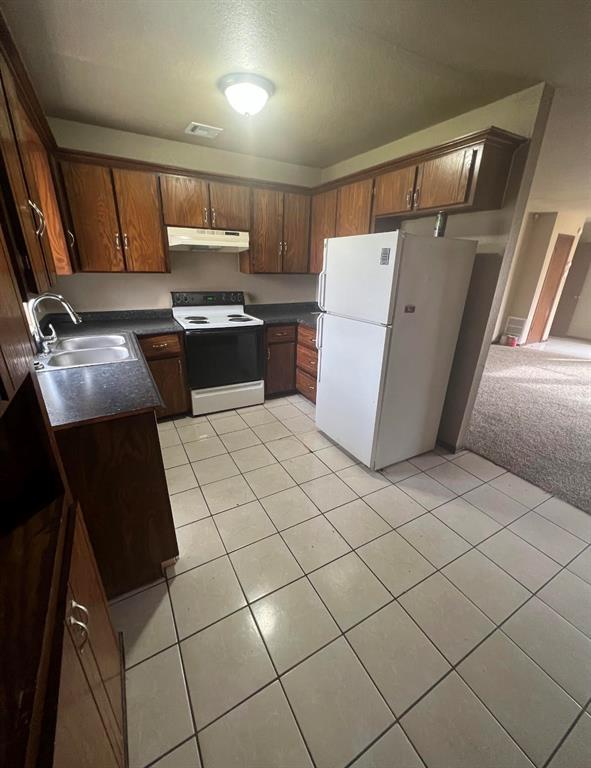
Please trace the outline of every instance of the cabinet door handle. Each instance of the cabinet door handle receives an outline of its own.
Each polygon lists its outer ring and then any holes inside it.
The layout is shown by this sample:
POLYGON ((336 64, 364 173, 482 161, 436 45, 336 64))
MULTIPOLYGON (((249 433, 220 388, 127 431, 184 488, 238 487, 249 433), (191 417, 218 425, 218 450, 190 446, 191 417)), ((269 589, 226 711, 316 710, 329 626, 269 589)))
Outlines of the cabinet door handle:
POLYGON ((270 347, 267 347, 267 360, 270 360, 271 352, 270 347))
POLYGON ((71 612, 77 610, 81 611, 83 615, 85 620, 85 624, 88 624, 89 618, 89 612, 87 608, 83 605, 72 599, 71 602, 71 612))
POLYGON ((288 245, 287 241, 284 241, 283 244, 283 255, 286 256, 287 254, 288 245))
POLYGON ((203 213, 204 225, 207 226, 208 226, 208 208, 206 207, 203 208, 203 213))
POLYGON ((420 192, 420 187, 417 187, 414 193, 413 200, 413 207, 417 207, 419 202, 420 192))
POLYGON ((43 217, 41 212, 38 206, 30 199, 28 199, 28 203, 38 218, 38 222, 35 220, 35 235, 41 236, 43 231, 43 217))
POLYGON ((71 616, 69 618, 69 623, 71 626, 75 626, 79 628, 82 634, 82 641, 78 648, 81 653, 89 639, 89 633, 87 625, 81 621, 78 620, 71 616))
POLYGON ((115 241, 116 248, 119 252, 121 249, 121 242, 119 233, 116 233, 114 237, 115 241))
POLYGON ((408 209, 412 209, 412 189, 407 190, 406 199, 406 205, 408 209))
POLYGON ((67 228, 66 233, 68 237, 70 247, 73 248, 75 244, 75 238, 73 232, 67 228))
POLYGON ((216 215, 215 208, 211 208, 211 215, 212 227, 214 227, 215 229, 216 223, 216 215))
POLYGON ((279 242, 278 255, 281 256, 282 254, 282 249, 283 245, 282 241, 279 242))
POLYGON ((124 233, 123 238, 123 243, 125 251, 127 251, 129 248, 129 239, 127 233, 124 233))

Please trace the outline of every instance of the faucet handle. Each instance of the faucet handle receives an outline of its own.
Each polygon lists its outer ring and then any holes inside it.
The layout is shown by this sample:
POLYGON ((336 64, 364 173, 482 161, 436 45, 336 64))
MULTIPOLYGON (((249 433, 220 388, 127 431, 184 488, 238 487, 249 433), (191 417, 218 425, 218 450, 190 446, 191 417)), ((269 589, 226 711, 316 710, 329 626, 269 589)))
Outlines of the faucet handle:
POLYGON ((51 333, 47 334, 42 333, 41 338, 43 342, 49 343, 53 343, 57 341, 57 335, 54 327, 51 323, 47 325, 50 332, 51 333))

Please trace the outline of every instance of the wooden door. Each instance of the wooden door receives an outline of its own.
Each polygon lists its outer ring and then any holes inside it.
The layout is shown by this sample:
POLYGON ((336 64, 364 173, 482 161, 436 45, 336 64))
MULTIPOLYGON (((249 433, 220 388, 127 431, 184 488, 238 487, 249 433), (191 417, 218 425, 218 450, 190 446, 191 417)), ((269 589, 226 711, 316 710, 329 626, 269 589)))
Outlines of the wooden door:
POLYGON ((363 234, 368 234, 370 227, 370 220, 373 186, 373 180, 369 179, 339 187, 338 191, 336 229, 336 236, 343 236, 363 234))
POLYGON ((591 243, 578 242, 573 258, 561 295, 556 313, 552 324, 551 331, 551 336, 568 336, 571 323, 584 285, 591 266, 591 243))
POLYGON ((414 165, 397 170, 378 176, 375 181, 375 188, 373 216, 401 213, 412 209, 412 202, 417 168, 414 165))
POLYGON ((165 406, 156 409, 157 417, 162 417, 181 414, 187 411, 188 388, 185 377, 182 361, 180 357, 169 358, 149 361, 150 370, 165 406))
POLYGON ((83 619, 88 628, 88 638, 89 654, 95 661, 105 701, 109 706, 109 710, 104 716, 105 723, 111 723, 112 739, 114 743, 123 732, 122 687, 119 646, 111 621, 105 594, 83 519, 77 510, 75 525, 69 579, 74 599, 85 607, 87 614, 83 619))
POLYGON ((337 198, 337 189, 327 191, 314 195, 311 202, 310 247, 309 273, 320 273, 323 265, 324 245, 324 239, 335 236, 336 230, 337 198))
POLYGON ((250 189, 244 186, 209 182, 210 215, 211 225, 214 229, 220 229, 246 231, 250 231, 250 189))
POLYGON ((252 270, 259 273, 280 273, 282 260, 283 218, 283 193, 265 189, 253 189, 252 195, 253 201, 253 212, 250 247, 252 270))
POLYGON ((310 217, 310 195, 287 193, 284 196, 282 273, 306 273, 308 269, 309 235, 310 217))
POLYGON ((4 237, 0 231, 0 376, 1 380, 0 393, 0 399, 6 399, 12 396, 28 372, 31 361, 34 355, 34 351, 23 310, 23 305, 19 295, 14 275, 11 267, 4 237))
POLYGON ((201 228, 210 226, 209 215, 209 208, 208 185, 206 181, 196 178, 185 176, 167 174, 160 177, 164 222, 166 226, 191 227, 197 227, 201 228))
POLYGON ((73 636, 66 625, 64 630, 58 705, 54 747, 53 765, 60 768, 120 768, 121 764, 117 760, 106 731, 98 708, 80 660, 73 636))
POLYGON ((471 148, 453 152, 420 164, 418 168, 417 179, 414 197, 414 209, 418 210, 442 208, 466 202, 469 194, 469 187, 476 157, 476 150, 471 148))
POLYGON ((283 393, 293 391, 295 387, 295 360, 296 342, 290 342, 276 343, 267 345, 267 357, 265 383, 265 391, 267 395, 283 393))
POLYGON ((526 343, 533 343, 545 340, 544 333, 567 265, 574 240, 574 235, 558 234, 548 268, 536 306, 528 334, 526 343))
POLYGON ((167 272, 167 261, 164 240, 163 224, 157 175, 150 172, 113 169, 113 178, 127 270, 131 272, 167 272))
POLYGON ((62 162, 61 166, 64 180, 64 184, 76 240, 81 271, 100 272, 125 272, 125 266, 110 170, 103 166, 73 162, 62 162))
POLYGON ((36 220, 29 199, 29 192, 27 187, 3 87, 0 82, 0 144, 5 168, 16 213, 15 223, 22 234, 22 239, 14 239, 13 246, 18 259, 18 266, 23 287, 23 293, 38 293, 48 290, 51 286, 51 280, 37 233, 40 229, 40 222, 36 220))

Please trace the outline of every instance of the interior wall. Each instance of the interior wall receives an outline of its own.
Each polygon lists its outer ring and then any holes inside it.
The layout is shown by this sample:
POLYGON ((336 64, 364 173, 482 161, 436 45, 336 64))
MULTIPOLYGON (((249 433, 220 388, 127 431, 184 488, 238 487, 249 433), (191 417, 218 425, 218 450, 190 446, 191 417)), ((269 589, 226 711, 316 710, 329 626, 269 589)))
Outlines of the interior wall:
POLYGON ((495 126, 529 138, 532 134, 545 84, 541 83, 527 89, 435 125, 323 169, 322 174, 322 183, 332 181, 346 175, 428 148, 476 131, 495 126))
POLYGON ((171 273, 159 274, 85 274, 81 273, 57 278, 55 289, 67 298, 78 311, 89 311, 133 309, 169 308, 171 304, 170 291, 244 291, 246 303, 284 303, 316 301, 317 275, 245 275, 238 270, 238 254, 177 252, 170 254, 171 273))
POLYGON ((591 340, 591 270, 589 270, 580 292, 578 301, 570 323, 568 329, 568 336, 573 337, 591 340))

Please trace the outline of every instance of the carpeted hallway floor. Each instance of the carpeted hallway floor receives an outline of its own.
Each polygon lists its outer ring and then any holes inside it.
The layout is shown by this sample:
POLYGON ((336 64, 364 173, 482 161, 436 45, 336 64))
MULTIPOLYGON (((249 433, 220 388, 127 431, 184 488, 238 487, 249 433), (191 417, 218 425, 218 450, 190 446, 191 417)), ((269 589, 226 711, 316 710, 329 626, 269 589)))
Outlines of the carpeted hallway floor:
POLYGON ((515 348, 496 346, 491 347, 467 436, 466 447, 505 467, 516 474, 586 511, 591 512, 591 343, 557 339, 551 339, 544 344, 515 348))

